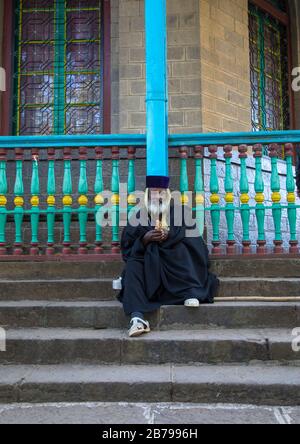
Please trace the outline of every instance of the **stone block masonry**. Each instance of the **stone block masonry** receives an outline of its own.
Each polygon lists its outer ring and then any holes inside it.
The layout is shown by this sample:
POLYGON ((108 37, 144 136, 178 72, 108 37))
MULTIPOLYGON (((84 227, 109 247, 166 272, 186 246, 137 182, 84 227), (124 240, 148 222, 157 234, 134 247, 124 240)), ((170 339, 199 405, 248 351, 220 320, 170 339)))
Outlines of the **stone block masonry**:
MULTIPOLYGON (((144 2, 140 0, 112 0, 112 119, 112 133, 144 133, 146 120, 145 109, 145 46, 144 23, 144 2)), ((199 25, 199 0, 168 0, 167 5, 168 47, 169 129, 170 133, 189 133, 201 131, 200 68, 199 25)))

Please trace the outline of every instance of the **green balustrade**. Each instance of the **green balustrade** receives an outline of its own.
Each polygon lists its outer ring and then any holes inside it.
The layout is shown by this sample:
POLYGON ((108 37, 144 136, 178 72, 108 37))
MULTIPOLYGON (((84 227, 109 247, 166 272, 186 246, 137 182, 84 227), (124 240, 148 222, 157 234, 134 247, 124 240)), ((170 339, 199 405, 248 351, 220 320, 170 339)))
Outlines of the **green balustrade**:
POLYGON ((71 249, 70 247, 71 243, 71 238, 70 231, 72 216, 72 209, 71 207, 73 202, 72 195, 72 186, 71 163, 71 148, 64 148, 64 166, 63 189, 63 203, 64 207, 63 218, 64 233, 63 246, 63 254, 71 254, 71 249))
POLYGON ((95 197, 94 201, 95 203, 95 221, 96 225, 95 230, 95 254, 102 254, 102 226, 103 214, 102 207, 104 203, 104 199, 102 194, 104 189, 103 180, 103 147, 95 147, 96 159, 96 170, 94 187, 95 197))
POLYGON ((79 150, 80 160, 80 169, 78 189, 79 196, 78 201, 79 205, 80 205, 78 217, 79 221, 80 238, 79 242, 80 246, 79 250, 79 254, 87 254, 87 233, 86 235, 88 215, 87 211, 88 199, 87 195, 88 191, 87 170, 87 148, 81 146, 79 150))
POLYGON ((271 160, 271 167, 272 171, 271 176, 272 203, 272 212, 274 224, 275 232, 274 246, 275 244, 274 252, 279 254, 283 252, 282 245, 281 219, 282 217, 281 197, 280 190, 280 182, 278 170, 278 166, 279 146, 276 144, 271 144, 269 148, 269 153, 271 160))
POLYGON ((112 173, 111 186, 112 196, 111 201, 112 205, 111 209, 112 231, 112 253, 119 253, 119 147, 112 147, 112 173))
POLYGON ((297 217, 297 213, 295 201, 296 201, 295 190, 295 183, 293 171, 293 144, 285 144, 285 155, 287 168, 286 179, 286 186, 288 207, 287 211, 290 231, 290 254, 298 254, 298 244, 296 227, 297 217))
MULTIPOLYGON (((100 136, 94 137, 82 136, 49 136, 44 141, 39 137, 0 138, 0 256, 11 252, 11 248, 6 242, 6 229, 12 217, 15 227, 15 237, 12 252, 16 254, 30 253, 41 254, 45 249, 39 247, 38 231, 42 215, 47 218, 47 235, 46 255, 54 254, 55 228, 56 218, 63 218, 63 254, 71 254, 71 228, 72 216, 78 219, 80 236, 78 254, 88 252, 87 237, 87 228, 88 214, 97 215, 97 220, 101 222, 104 215, 103 154, 103 146, 112 146, 111 204, 112 240, 112 253, 119 253, 119 242, 120 212, 119 201, 120 189, 119 184, 120 150, 128 154, 128 186, 127 205, 129 212, 136 203, 135 184, 136 147, 143 146, 143 137, 117 136, 100 136), (88 191, 87 149, 79 146, 91 146, 95 147, 95 155, 94 207, 89 208, 87 199, 88 191), (63 207, 56 205, 56 150, 61 152, 63 143, 66 148, 63 149, 63 207), (77 177, 78 207, 73 209, 71 158, 74 147, 79 148, 79 173, 77 177), (41 182, 38 157, 40 142, 43 148, 48 146, 48 162, 46 166, 48 170, 47 185, 41 182), (23 182, 23 150, 32 150, 32 173, 29 184, 23 182), (31 236, 29 249, 23 247, 23 222, 25 214, 31 223, 31 236), (8 158, 10 166, 16 169, 14 187, 10 191, 7 178, 8 158), (24 206, 24 185, 27 193, 31 194, 28 208, 24 206), (7 199, 12 190, 14 194, 14 207, 10 208, 7 199), (39 203, 40 195, 47 195, 46 208, 39 203), (7 153, 14 147, 15 154, 14 163, 7 153), (78 145, 80 141, 88 143, 78 145), (113 146, 109 141, 116 141, 113 146)), ((227 229, 227 254, 233 254, 235 245, 234 219, 236 210, 241 216, 243 235, 243 254, 250 253, 250 215, 256 216, 258 236, 257 241, 257 254, 266 254, 266 231, 265 224, 267 211, 272 211, 275 230, 275 253, 283 253, 283 240, 281 230, 281 219, 286 209, 289 228, 289 254, 298 254, 297 228, 297 212, 300 206, 296 200, 293 161, 293 143, 298 141, 298 135, 290 132, 277 133, 273 134, 235 135, 178 135, 170 136, 169 141, 171 147, 180 147, 180 190, 183 202, 187 203, 189 184, 188 157, 189 151, 194 145, 194 166, 195 178, 194 185, 196 220, 201 235, 203 233, 204 215, 207 210, 211 218, 213 243, 213 254, 221 254, 220 223, 220 216, 223 211, 227 229), (270 156, 272 169, 271 180, 265 183, 262 168, 263 146, 269 145, 270 139, 285 145, 286 169, 286 192, 287 202, 282 205, 278 167, 278 145, 274 143, 270 146, 270 156), (255 160, 255 181, 254 185, 256 205, 249 205, 249 176, 247 168, 247 149, 260 140, 252 149, 255 160), (232 157, 234 146, 239 146, 240 165, 240 206, 234 204, 234 187, 232 157), (209 146, 210 172, 209 188, 211 205, 205 208, 204 191, 203 162, 204 146, 209 146), (225 192, 225 205, 221 205, 217 161, 218 146, 224 146, 225 168, 224 188, 225 192), (272 203, 266 204, 264 196, 266 185, 272 189, 272 203)), ((102 253, 103 230, 97 222, 95 229, 95 253, 102 253)), ((62 157, 59 152, 57 158, 62 157)))
POLYGON ((17 255, 23 254, 22 237, 22 226, 24 214, 24 207, 23 209, 24 201, 23 170, 23 150, 19 148, 15 150, 16 162, 16 174, 14 188, 14 194, 15 196, 14 201, 15 207, 14 211, 15 231, 15 241, 14 254, 17 255))
POLYGON ((247 173, 247 166, 246 162, 247 158, 247 151, 248 149, 246 145, 240 145, 239 148, 239 156, 241 164, 240 169, 240 198, 241 204, 240 211, 242 223, 243 231, 243 237, 242 241, 243 247, 243 254, 247 254, 251 253, 250 244, 251 246, 249 229, 250 221, 250 211, 249 202, 250 198, 248 192, 249 194, 249 185, 247 173))
POLYGON ((262 162, 263 148, 261 144, 258 144, 253 147, 254 156, 255 160, 255 182, 254 186, 256 195, 255 194, 256 207, 255 212, 256 216, 258 233, 257 246, 257 254, 265 254, 265 247, 266 243, 265 232, 265 207, 264 203, 265 199, 264 192, 264 183, 262 171, 262 162))
POLYGON ((234 218, 235 214, 234 203, 234 192, 232 173, 231 158, 232 160, 232 146, 227 144, 224 148, 225 168, 225 178, 224 187, 226 195, 225 196, 226 205, 225 209, 225 213, 227 225, 227 255, 234 254, 235 250, 234 246, 235 244, 234 229, 234 218))
POLYGON ((211 205, 210 209, 213 235, 212 245, 213 244, 212 254, 216 255, 221 253, 220 244, 220 213, 221 209, 219 203, 220 203, 219 188, 219 184, 217 170, 217 158, 218 146, 209 146, 211 168, 210 173, 210 188, 211 198, 210 196, 211 205))
POLYGON ((6 208, 7 202, 7 197, 6 197, 8 189, 7 185, 6 164, 6 154, 5 150, 1 149, 0 152, 0 255, 4 255, 7 254, 6 241, 6 234, 7 212, 6 208))

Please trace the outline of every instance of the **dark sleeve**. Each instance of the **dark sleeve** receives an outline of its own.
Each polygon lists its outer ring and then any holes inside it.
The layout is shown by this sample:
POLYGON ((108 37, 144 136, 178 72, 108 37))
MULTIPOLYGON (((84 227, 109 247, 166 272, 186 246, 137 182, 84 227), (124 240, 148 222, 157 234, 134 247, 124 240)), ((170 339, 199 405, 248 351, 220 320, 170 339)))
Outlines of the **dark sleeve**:
POLYGON ((145 250, 142 240, 146 232, 141 226, 137 227, 133 227, 128 224, 124 229, 122 233, 121 240, 121 247, 122 257, 125 262, 127 261, 129 257, 144 254, 145 250))

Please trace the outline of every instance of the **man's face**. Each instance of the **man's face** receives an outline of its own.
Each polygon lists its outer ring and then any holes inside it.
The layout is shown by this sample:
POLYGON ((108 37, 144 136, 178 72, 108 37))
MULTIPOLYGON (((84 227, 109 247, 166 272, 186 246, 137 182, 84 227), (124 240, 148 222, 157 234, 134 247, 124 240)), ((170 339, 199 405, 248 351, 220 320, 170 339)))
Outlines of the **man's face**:
POLYGON ((165 212, 168 208, 170 202, 169 191, 169 190, 161 188, 149 188, 148 193, 148 208, 150 212, 154 215, 158 215, 165 212))

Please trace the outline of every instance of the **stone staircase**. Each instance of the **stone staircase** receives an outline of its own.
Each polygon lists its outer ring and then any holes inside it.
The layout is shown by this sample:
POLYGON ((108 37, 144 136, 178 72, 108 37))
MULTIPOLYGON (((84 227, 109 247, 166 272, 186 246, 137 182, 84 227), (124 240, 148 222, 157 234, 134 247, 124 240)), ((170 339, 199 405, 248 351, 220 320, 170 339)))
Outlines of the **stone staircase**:
POLYGON ((214 305, 204 305, 195 310, 180 306, 164 307, 149 316, 153 332, 140 338, 130 339, 126 336, 128 321, 110 286, 112 278, 118 276, 122 267, 121 261, 89 262, 2 262, 0 268, 0 324, 7 332, 7 351, 0 353, 0 403, 23 402, 78 402, 97 401, 223 403, 237 403, 279 405, 300 405, 300 353, 292 350, 292 330, 300 325, 300 263, 300 259, 279 258, 259 259, 216 259, 212 261, 213 270, 219 275, 221 282, 219 297, 214 305), (278 298, 278 302, 252 301, 260 297, 278 298), (245 301, 224 302, 224 298, 242 297, 245 301))

